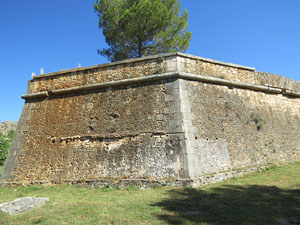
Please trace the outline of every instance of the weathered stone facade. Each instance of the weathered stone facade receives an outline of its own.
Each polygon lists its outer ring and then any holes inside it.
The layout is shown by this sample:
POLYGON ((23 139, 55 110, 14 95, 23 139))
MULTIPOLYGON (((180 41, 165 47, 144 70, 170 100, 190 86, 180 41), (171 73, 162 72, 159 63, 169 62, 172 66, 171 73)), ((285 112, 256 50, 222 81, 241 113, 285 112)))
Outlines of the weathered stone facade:
POLYGON ((145 180, 170 180, 186 179, 200 184, 218 180, 238 174, 237 169, 258 168, 272 162, 288 162, 300 159, 300 83, 290 79, 271 74, 256 72, 254 68, 225 63, 180 53, 173 53, 83 68, 36 76, 28 82, 28 93, 22 96, 26 101, 1 179, 20 183, 33 182, 69 182, 74 183, 82 181, 100 181, 104 179, 145 180))

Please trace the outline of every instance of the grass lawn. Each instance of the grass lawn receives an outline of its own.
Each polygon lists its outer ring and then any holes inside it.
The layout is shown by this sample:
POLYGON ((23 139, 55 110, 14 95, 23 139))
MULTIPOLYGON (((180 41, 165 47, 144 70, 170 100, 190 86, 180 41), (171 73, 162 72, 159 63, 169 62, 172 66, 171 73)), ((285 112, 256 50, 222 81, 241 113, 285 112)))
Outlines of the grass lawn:
POLYGON ((0 177, 3 169, 3 166, 0 166, 0 177))
POLYGON ((0 188, 0 203, 26 196, 49 197, 50 201, 44 206, 31 212, 16 216, 10 216, 0 212, 0 224, 108 224, 209 224, 213 225, 220 224, 258 225, 269 224, 300 224, 300 162, 281 167, 275 167, 266 171, 199 188, 186 188, 162 187, 150 190, 141 190, 137 188, 121 189, 122 190, 104 188, 98 189, 90 189, 71 186, 37 186, 13 188, 0 188))

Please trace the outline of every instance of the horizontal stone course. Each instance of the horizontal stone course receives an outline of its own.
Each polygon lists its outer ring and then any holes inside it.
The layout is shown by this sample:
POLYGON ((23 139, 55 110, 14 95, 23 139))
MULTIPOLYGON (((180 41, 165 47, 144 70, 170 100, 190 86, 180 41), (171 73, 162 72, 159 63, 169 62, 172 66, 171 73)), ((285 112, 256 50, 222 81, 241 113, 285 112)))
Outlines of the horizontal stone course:
MULTIPOLYGON (((113 81, 97 84, 92 84, 69 88, 59 89, 48 91, 44 91, 26 95, 22 95, 22 98, 26 100, 27 99, 44 98, 55 95, 61 95, 70 93, 74 93, 86 91, 111 87, 127 85, 162 80, 171 79, 169 78, 178 79, 183 79, 192 80, 215 84, 222 85, 234 88, 239 88, 270 93, 287 95, 288 96, 300 97, 300 93, 292 90, 287 90, 284 88, 277 88, 273 87, 254 84, 251 84, 234 81, 230 81, 224 79, 192 74, 180 72, 173 72, 175 73, 170 73, 154 75, 145 77, 128 79, 119 81, 113 81)), ((171 96, 176 97, 176 93, 178 92, 178 89, 168 89, 168 85, 166 89, 171 96)))

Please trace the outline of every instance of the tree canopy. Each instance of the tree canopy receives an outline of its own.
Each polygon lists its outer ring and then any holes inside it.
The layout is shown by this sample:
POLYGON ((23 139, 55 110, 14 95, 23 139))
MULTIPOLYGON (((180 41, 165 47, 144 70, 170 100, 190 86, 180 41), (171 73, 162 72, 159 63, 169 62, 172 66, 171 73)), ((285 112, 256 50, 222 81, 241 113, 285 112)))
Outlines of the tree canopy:
POLYGON ((94 7, 99 17, 99 26, 102 30, 106 41, 110 47, 106 49, 98 50, 98 53, 106 57, 112 62, 130 58, 133 58, 162 53, 181 51, 187 51, 191 37, 191 33, 187 31, 188 25, 188 13, 185 9, 180 16, 180 10, 181 0, 97 0, 94 7))

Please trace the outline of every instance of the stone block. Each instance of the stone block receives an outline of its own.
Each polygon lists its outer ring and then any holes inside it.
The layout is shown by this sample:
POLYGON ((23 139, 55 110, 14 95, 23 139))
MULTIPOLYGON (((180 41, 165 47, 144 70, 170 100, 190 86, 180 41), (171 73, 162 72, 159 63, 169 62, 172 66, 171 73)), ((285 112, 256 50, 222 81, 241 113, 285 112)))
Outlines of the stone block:
POLYGON ((36 208, 40 207, 46 203, 46 201, 49 201, 49 198, 45 198, 27 197, 23 197, 25 198, 21 198, 8 202, 7 202, 0 204, 0 211, 4 212, 2 213, 7 213, 11 215, 16 215, 34 210, 36 208))

